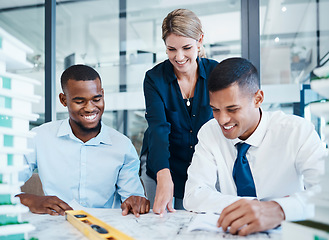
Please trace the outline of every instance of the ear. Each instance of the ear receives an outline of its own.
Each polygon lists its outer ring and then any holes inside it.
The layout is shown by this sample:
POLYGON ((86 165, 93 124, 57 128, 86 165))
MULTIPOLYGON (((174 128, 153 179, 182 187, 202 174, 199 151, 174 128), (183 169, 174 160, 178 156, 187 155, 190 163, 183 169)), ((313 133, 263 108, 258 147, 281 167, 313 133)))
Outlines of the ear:
POLYGON ((204 34, 201 34, 199 40, 197 42, 198 47, 201 47, 203 43, 204 34))
POLYGON ((65 94, 61 93, 59 95, 59 99, 61 103, 64 107, 67 107, 66 96, 65 94))
POLYGON ((264 100, 264 92, 260 89, 255 93, 254 98, 254 103, 256 108, 259 108, 263 102, 264 100))

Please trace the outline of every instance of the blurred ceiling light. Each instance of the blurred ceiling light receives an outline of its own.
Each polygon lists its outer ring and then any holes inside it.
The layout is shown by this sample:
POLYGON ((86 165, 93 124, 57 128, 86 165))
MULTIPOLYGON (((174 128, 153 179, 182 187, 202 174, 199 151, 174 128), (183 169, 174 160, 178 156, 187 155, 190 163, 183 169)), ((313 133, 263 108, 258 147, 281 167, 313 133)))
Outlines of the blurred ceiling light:
POLYGON ((283 11, 281 12, 286 12, 287 10, 288 9, 284 6, 282 6, 281 10, 283 11))
POLYGON ((277 43, 281 40, 279 39, 281 38, 277 37, 273 40, 277 43))

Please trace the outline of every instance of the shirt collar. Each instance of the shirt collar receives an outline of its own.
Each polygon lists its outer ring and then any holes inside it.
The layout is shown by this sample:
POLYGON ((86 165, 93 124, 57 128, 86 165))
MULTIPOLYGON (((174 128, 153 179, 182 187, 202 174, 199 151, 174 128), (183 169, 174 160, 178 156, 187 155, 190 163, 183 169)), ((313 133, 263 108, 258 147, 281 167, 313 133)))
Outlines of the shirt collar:
MULTIPOLYGON (((103 144, 112 145, 112 143, 110 135, 109 128, 101 122, 101 130, 99 134, 95 137, 91 139, 85 143, 83 144, 90 145, 96 145, 103 144)), ((59 128, 57 133, 57 137, 62 137, 67 136, 76 141, 83 142, 75 136, 72 131, 71 127, 69 123, 69 118, 68 118, 64 120, 63 119, 62 123, 59 128)))
MULTIPOLYGON (((165 69, 167 74, 168 72, 167 79, 169 83, 170 83, 177 79, 177 78, 174 72, 174 68, 168 58, 165 62, 165 69)), ((206 72, 203 64, 202 63, 201 59, 198 57, 197 56, 198 68, 198 73, 200 78, 206 79, 206 72)))
POLYGON ((244 142, 250 144, 250 145, 255 147, 259 147, 265 136, 268 123, 269 119, 268 113, 263 111, 260 107, 261 115, 261 117, 260 122, 256 129, 248 139, 244 141, 240 140, 239 138, 231 140, 233 141, 231 142, 235 145, 240 142, 244 142))

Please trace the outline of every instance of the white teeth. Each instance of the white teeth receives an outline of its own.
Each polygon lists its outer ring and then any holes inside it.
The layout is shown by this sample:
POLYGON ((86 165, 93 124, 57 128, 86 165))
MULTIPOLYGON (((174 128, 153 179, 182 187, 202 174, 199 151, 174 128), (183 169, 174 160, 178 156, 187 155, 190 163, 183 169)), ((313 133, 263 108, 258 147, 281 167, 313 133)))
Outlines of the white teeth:
POLYGON ((88 115, 83 116, 84 118, 88 120, 92 120, 96 118, 97 114, 92 114, 94 115, 90 115, 86 116, 88 115))
POLYGON ((228 130, 234 127, 233 125, 231 126, 224 126, 222 127, 226 130, 228 130))
POLYGON ((175 61, 179 64, 183 64, 187 62, 187 60, 183 61, 179 62, 181 61, 175 61))

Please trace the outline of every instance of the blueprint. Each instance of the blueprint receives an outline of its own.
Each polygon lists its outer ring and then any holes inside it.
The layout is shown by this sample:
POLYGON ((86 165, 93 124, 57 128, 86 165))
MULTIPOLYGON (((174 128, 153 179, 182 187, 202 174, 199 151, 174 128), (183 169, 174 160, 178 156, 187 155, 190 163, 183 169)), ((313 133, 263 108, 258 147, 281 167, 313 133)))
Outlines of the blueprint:
MULTIPOLYGON (((225 239, 271 239, 280 240, 281 236, 280 232, 268 233, 259 233, 245 237, 241 237, 222 232, 221 230, 216 229, 211 225, 216 225, 216 220, 213 216, 209 218, 211 222, 205 224, 211 227, 206 230, 198 230, 197 225, 202 224, 202 215, 201 222, 198 214, 193 213, 183 210, 179 210, 174 213, 167 213, 162 217, 153 213, 144 214, 137 218, 132 213, 126 216, 122 216, 121 209, 108 209, 80 208, 94 216, 137 240, 191 240, 196 239, 200 240, 225 239)), ((39 215, 30 213, 26 213, 23 218, 35 226, 36 230, 29 234, 29 237, 35 237, 41 240, 45 239, 49 240, 56 239, 61 239, 74 240, 87 239, 84 235, 75 228, 62 216, 39 215)), ((78 208, 72 207, 76 210, 78 208)))

